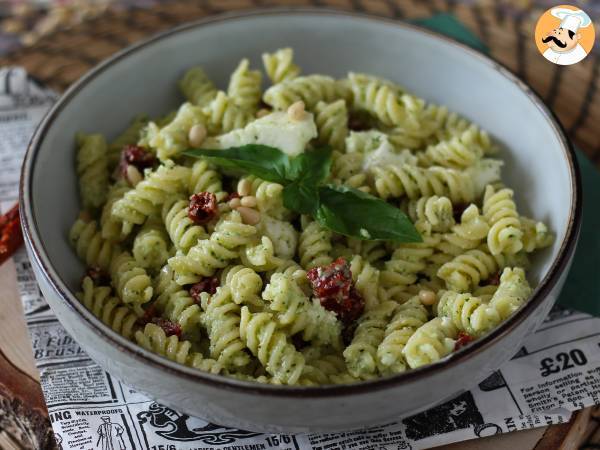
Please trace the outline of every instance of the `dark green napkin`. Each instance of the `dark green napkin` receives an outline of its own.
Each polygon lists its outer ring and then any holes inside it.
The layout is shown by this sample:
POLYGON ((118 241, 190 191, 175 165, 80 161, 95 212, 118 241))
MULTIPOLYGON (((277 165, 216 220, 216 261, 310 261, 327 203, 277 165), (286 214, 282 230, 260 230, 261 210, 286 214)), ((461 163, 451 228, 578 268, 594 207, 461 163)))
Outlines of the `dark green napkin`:
MULTIPOLYGON (((583 186, 583 217, 581 234, 578 247, 564 288, 558 301, 561 305, 576 309, 600 316, 600 173, 580 149, 576 149, 577 157, 581 171, 583 186)), ((487 52, 485 45, 466 27, 451 14, 439 14, 429 18, 413 21, 417 24, 450 37, 483 52, 487 52)))

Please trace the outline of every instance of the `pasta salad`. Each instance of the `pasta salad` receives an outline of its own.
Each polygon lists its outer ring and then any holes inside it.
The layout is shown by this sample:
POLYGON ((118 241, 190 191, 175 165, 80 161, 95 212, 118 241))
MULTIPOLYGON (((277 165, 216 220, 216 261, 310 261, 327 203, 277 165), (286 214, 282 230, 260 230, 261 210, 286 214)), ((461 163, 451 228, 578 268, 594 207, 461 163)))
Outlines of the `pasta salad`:
POLYGON ((76 162, 82 211, 69 232, 70 243, 87 268, 78 299, 110 328, 145 348, 171 360, 206 372, 264 383, 300 385, 351 383, 390 375, 436 362, 489 332, 523 305, 532 292, 525 275, 531 253, 554 242, 547 225, 519 214, 511 189, 503 185, 498 147, 483 129, 443 107, 425 102, 390 80, 352 71, 342 80, 319 74, 303 75, 294 61, 293 49, 286 48, 262 55, 269 87, 262 92, 263 73, 243 59, 232 73, 227 90, 219 90, 200 66, 187 70, 178 85, 185 100, 177 110, 155 119, 140 115, 111 143, 101 134, 77 134, 76 162))

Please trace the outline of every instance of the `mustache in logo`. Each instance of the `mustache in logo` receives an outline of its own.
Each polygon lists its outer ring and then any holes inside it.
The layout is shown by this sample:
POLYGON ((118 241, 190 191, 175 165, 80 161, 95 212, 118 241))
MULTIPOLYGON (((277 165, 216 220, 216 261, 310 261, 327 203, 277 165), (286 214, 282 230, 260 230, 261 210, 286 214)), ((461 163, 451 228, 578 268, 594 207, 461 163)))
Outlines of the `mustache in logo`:
POLYGON ((562 42, 557 38, 554 36, 548 36, 544 38, 542 38, 542 42, 545 43, 552 41, 559 47, 561 48, 565 48, 567 45, 567 44, 562 42))

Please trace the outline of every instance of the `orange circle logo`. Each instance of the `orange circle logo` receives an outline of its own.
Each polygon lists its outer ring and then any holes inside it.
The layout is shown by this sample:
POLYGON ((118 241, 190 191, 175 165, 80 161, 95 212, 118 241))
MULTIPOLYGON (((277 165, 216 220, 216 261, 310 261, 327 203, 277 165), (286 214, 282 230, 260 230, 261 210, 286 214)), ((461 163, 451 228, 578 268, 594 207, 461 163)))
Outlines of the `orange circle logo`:
POLYGON ((583 60, 592 49, 595 38, 594 26, 589 16, 582 10, 576 7, 568 5, 559 5, 548 10, 539 18, 535 31, 535 43, 541 54, 550 62, 560 65, 571 65, 583 60))

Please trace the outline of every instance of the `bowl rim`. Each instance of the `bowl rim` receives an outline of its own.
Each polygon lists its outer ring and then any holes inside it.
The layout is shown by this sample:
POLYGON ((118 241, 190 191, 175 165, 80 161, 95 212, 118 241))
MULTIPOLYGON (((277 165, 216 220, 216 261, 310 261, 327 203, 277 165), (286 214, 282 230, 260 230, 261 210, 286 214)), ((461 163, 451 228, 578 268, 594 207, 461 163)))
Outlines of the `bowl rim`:
POLYGON ((557 117, 534 90, 505 66, 486 55, 453 39, 417 25, 400 20, 361 13, 320 8, 294 7, 278 7, 220 14, 187 23, 154 35, 119 51, 93 68, 71 86, 50 109, 37 127, 26 151, 21 173, 19 199, 21 223, 29 254, 41 269, 40 273, 69 309, 78 314, 89 329, 108 345, 112 345, 134 359, 170 374, 192 381, 244 394, 259 394, 265 396, 323 398, 342 395, 363 394, 376 390, 389 388, 437 374, 481 353, 500 340, 536 310, 559 281, 562 273, 567 267, 575 250, 581 224, 582 208, 582 189, 580 172, 573 147, 557 117), (405 28, 422 35, 438 40, 462 50, 498 72, 505 78, 517 86, 528 98, 549 123, 563 151, 570 175, 571 198, 567 230, 558 252, 546 274, 535 289, 527 303, 514 314, 485 336, 440 360, 428 365, 389 376, 345 385, 279 386, 240 380, 222 375, 215 375, 182 365, 149 351, 122 336, 103 323, 81 304, 56 272, 46 252, 37 230, 37 222, 33 211, 32 184, 36 158, 45 136, 55 119, 77 93, 114 63, 156 42, 205 25, 241 20, 250 20, 257 16, 300 16, 304 15, 335 16, 405 28))

